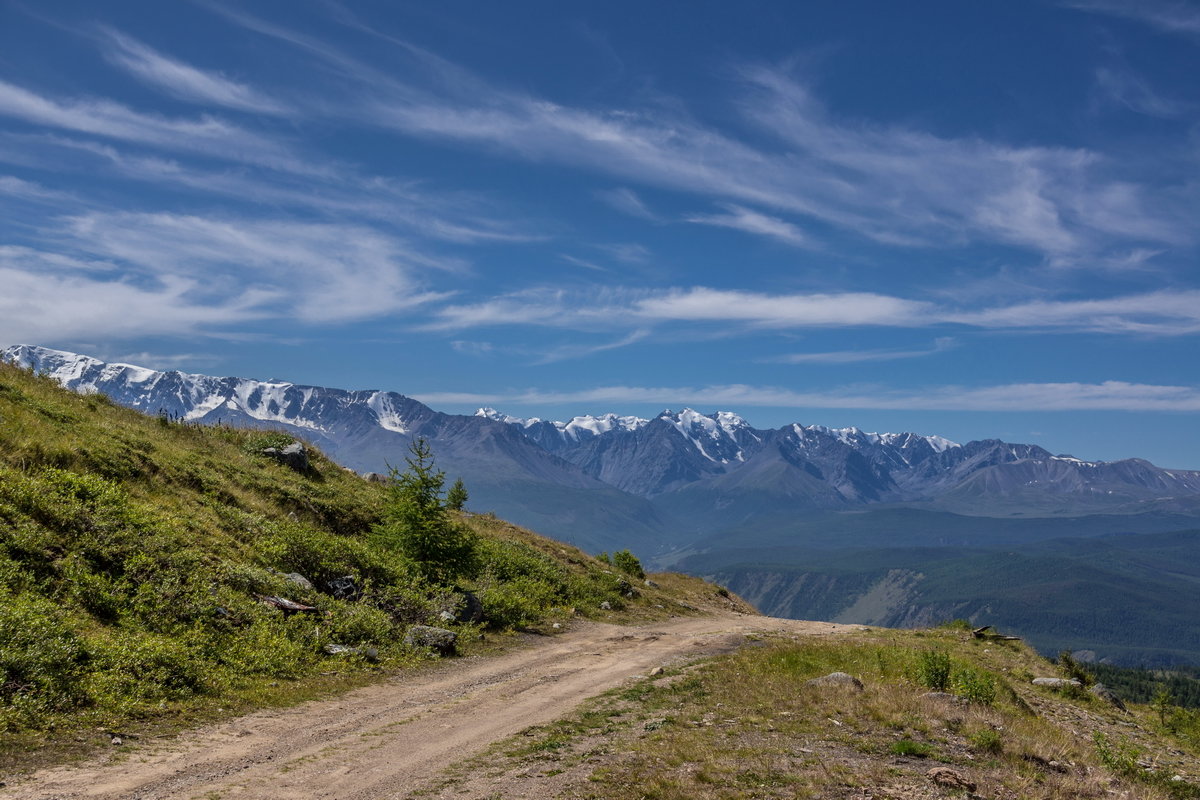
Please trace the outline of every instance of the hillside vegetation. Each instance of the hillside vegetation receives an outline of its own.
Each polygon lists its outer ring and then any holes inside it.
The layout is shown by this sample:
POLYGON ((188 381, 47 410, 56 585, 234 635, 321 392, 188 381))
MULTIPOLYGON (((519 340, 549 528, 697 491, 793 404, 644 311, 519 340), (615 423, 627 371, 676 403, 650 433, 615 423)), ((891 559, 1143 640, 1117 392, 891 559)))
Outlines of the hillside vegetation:
POLYGON ((498 796, 668 800, 801 797, 899 799, 961 797, 1001 800, 1058 800, 1062 798, 1200 798, 1200 712, 1156 705, 1120 707, 1080 686, 1057 688, 1033 685, 1034 677, 1070 678, 1075 672, 1052 664, 1018 641, 976 639, 962 625, 916 631, 868 629, 860 633, 821 638, 774 635, 753 640, 736 653, 664 670, 597 698, 563 721, 530 729, 451 771, 429 796, 473 800, 498 796), (842 683, 825 677, 846 672, 842 683))
POLYGON ((439 486, 433 487, 434 513, 464 547, 444 561, 425 560, 405 542, 406 507, 396 488, 366 481, 310 449, 307 468, 287 467, 262 451, 291 444, 291 437, 270 431, 196 426, 116 407, 101 395, 79 396, 12 366, 0 365, 0 738, 4 767, 23 760, 36 747, 41 758, 155 725, 170 726, 263 704, 287 702, 366 679, 373 671, 422 663, 432 656, 432 649, 403 641, 415 625, 438 626, 456 633, 459 651, 482 647, 483 631, 508 629, 609 610, 644 616, 684 613, 705 600, 729 602, 695 579, 664 575, 653 588, 619 568, 495 519, 444 509, 439 486))

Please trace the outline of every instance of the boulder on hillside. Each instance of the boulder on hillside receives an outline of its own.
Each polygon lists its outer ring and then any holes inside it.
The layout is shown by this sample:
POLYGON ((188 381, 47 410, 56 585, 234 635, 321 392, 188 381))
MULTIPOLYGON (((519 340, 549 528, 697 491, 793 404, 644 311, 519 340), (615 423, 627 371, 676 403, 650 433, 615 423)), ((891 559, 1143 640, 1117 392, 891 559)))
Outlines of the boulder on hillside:
POLYGON ((1070 678, 1042 677, 1031 680, 1033 685, 1056 689, 1062 689, 1070 687, 1081 687, 1082 685, 1078 679, 1070 678))
POLYGON ((1120 697, 1118 696, 1110 689, 1102 683, 1097 683, 1089 688, 1089 692, 1093 695, 1107 702, 1122 711, 1128 711, 1120 697))
POLYGON ((805 681, 805 685, 816 686, 834 686, 852 689, 856 691, 862 691, 864 687, 863 683, 855 677, 843 672, 834 672, 827 675, 805 681))
POLYGON ((299 441, 293 441, 292 443, 282 448, 269 447, 262 450, 262 454, 271 458, 281 464, 301 473, 308 472, 310 468, 310 463, 308 453, 305 447, 299 441))
POLYGON ((458 636, 455 632, 442 628, 422 625, 415 625, 410 627, 404 638, 404 645, 415 648, 429 648, 440 656, 449 656, 454 655, 458 636))
POLYGON ((314 588, 313 584, 301 574, 293 572, 294 573, 289 573, 283 574, 283 578, 289 582, 306 590, 313 590, 314 588))

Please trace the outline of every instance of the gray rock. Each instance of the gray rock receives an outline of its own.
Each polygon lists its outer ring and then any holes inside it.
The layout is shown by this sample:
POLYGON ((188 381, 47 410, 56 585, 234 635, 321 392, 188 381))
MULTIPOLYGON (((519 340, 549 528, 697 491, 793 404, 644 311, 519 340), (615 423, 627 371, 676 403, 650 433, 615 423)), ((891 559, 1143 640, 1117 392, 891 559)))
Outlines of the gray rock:
POLYGON ((1034 678, 1032 682, 1033 685, 1057 689, 1069 687, 1079 687, 1083 684, 1077 679, 1058 678, 1052 677, 1034 678))
POLYGON ((659 588, 659 584, 652 580, 648 578, 644 580, 644 585, 649 588, 655 589, 659 588))
POLYGON ((1101 683, 1097 683, 1089 688, 1089 692, 1093 695, 1109 703, 1120 710, 1127 711, 1126 707, 1121 699, 1110 689, 1101 683))
POLYGON ((351 575, 346 575, 329 580, 325 584, 326 589, 330 595, 336 599, 345 600, 354 600, 359 597, 360 591, 355 576, 351 575))
POLYGON ((456 615, 452 612, 443 610, 438 615, 440 620, 445 623, 452 623, 457 621, 456 615))
POLYGON ((599 609, 608 611, 612 610, 612 604, 608 601, 602 601, 599 605, 599 609))
POLYGON ((471 592, 467 591, 462 593, 463 599, 461 606, 456 610, 456 618, 459 622, 466 623, 478 623, 483 619, 484 613, 483 605, 478 596, 471 592))
POLYGON ((286 580, 295 585, 307 590, 313 590, 314 587, 312 583, 302 575, 298 573, 288 573, 283 576, 286 580))
POLYGON ((862 691, 864 687, 863 683, 858 679, 844 672, 834 672, 827 675, 806 681, 806 685, 819 686, 837 686, 854 689, 856 691, 862 691))
POLYGON ((420 625, 410 627, 404 638, 404 644, 410 647, 419 648, 428 648, 441 656, 449 656, 454 654, 458 636, 455 632, 442 628, 420 625))
POLYGON ((921 699, 925 699, 962 705, 966 705, 969 701, 964 698, 945 692, 934 691, 921 694, 921 699))
POLYGON ((392 481, 390 475, 373 472, 365 472, 360 476, 368 482, 383 484, 390 484, 392 481))
POLYGON ((367 646, 352 647, 345 645, 331 643, 324 646, 323 650, 328 654, 333 655, 359 655, 370 661, 374 662, 378 660, 378 651, 375 647, 367 646))
POLYGON ((283 448, 268 447, 260 452, 281 464, 299 472, 307 472, 311 468, 307 451, 299 441, 294 441, 283 448))

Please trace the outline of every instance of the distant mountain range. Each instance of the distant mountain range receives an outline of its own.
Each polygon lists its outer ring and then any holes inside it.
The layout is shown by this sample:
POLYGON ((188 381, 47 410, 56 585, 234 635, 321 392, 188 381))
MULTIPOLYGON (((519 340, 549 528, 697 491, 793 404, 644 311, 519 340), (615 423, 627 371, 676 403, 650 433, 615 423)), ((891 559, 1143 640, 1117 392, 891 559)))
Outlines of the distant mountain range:
POLYGON ((389 464, 403 466, 407 445, 417 435, 429 440, 442 469, 467 481, 476 508, 486 508, 560 538, 593 547, 633 546, 656 553, 750 525, 771 533, 798 516, 819 511, 851 511, 896 504, 976 516, 1074 516, 1097 513, 1128 515, 1163 510, 1190 514, 1200 510, 1200 471, 1165 470, 1139 459, 1097 463, 1051 453, 1038 446, 991 439, 960 444, 938 436, 909 433, 877 433, 794 424, 775 429, 757 429, 730 412, 665 411, 653 419, 614 415, 579 416, 567 422, 515 418, 487 408, 472 416, 443 414, 399 393, 371 390, 353 391, 270 381, 159 371, 36 346, 22 345, 4 349, 0 357, 49 376, 73 391, 103 393, 122 405, 187 421, 284 428, 312 441, 348 468, 384 472, 389 464), (564 509, 565 492, 590 515, 586 521, 564 509))
MULTIPOLYGON (((450 480, 462 476, 471 494, 470 509, 492 510, 507 519, 594 551, 630 547, 652 562, 724 578, 768 612, 862 618, 903 624, 953 608, 955 569, 941 569, 936 602, 923 603, 921 587, 934 585, 915 565, 914 553, 934 547, 938 564, 969 555, 978 564, 980 550, 1116 534, 1156 534, 1200 528, 1200 471, 1166 470, 1138 458, 1100 463, 1052 453, 1040 447, 991 439, 958 444, 936 435, 877 433, 797 424, 758 430, 731 412, 665 411, 652 419, 616 415, 578 416, 567 422, 515 418, 487 408, 472 416, 443 414, 397 392, 345 390, 268 381, 157 371, 24 344, 0 352, 0 358, 37 371, 78 392, 102 392, 121 405, 192 422, 280 428, 309 440, 345 466, 365 473, 402 465, 413 437, 426 437, 450 480), (839 570, 844 579, 817 590, 806 564, 820 562, 823 576, 839 570), (864 553, 859 569, 844 555, 864 553), (905 566, 900 574, 884 567, 890 562, 905 566), (878 605, 889 597, 905 607, 878 605), (874 602, 870 615, 860 605, 874 602)), ((1038 545, 1060 557, 1063 548, 1038 545)))

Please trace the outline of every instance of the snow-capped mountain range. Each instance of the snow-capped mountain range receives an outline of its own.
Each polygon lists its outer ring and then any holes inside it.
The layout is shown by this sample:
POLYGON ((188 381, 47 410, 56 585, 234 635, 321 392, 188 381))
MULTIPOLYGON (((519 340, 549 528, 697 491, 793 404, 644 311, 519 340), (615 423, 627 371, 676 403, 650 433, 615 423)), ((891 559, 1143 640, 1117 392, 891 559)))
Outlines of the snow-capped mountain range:
POLYGON ((578 416, 565 422, 518 418, 487 408, 472 416, 443 414, 399 393, 380 391, 352 391, 287 383, 154 370, 36 346, 18 345, 0 352, 1 359, 49 376, 73 391, 104 393, 120 405, 194 422, 284 428, 312 441, 341 463, 359 471, 386 471, 389 464, 402 466, 408 443, 415 435, 429 439, 442 469, 467 481, 474 507, 495 509, 502 516, 585 546, 630 546, 647 537, 679 543, 693 537, 769 519, 785 528, 788 515, 896 503, 981 515, 1121 513, 1181 505, 1185 512, 1200 511, 1200 472, 1159 469, 1146 461, 1090 462, 1051 453, 1037 446, 988 440, 958 444, 939 436, 910 433, 877 433, 794 424, 775 429, 756 429, 731 412, 665 411, 652 419, 618 415, 578 416))

